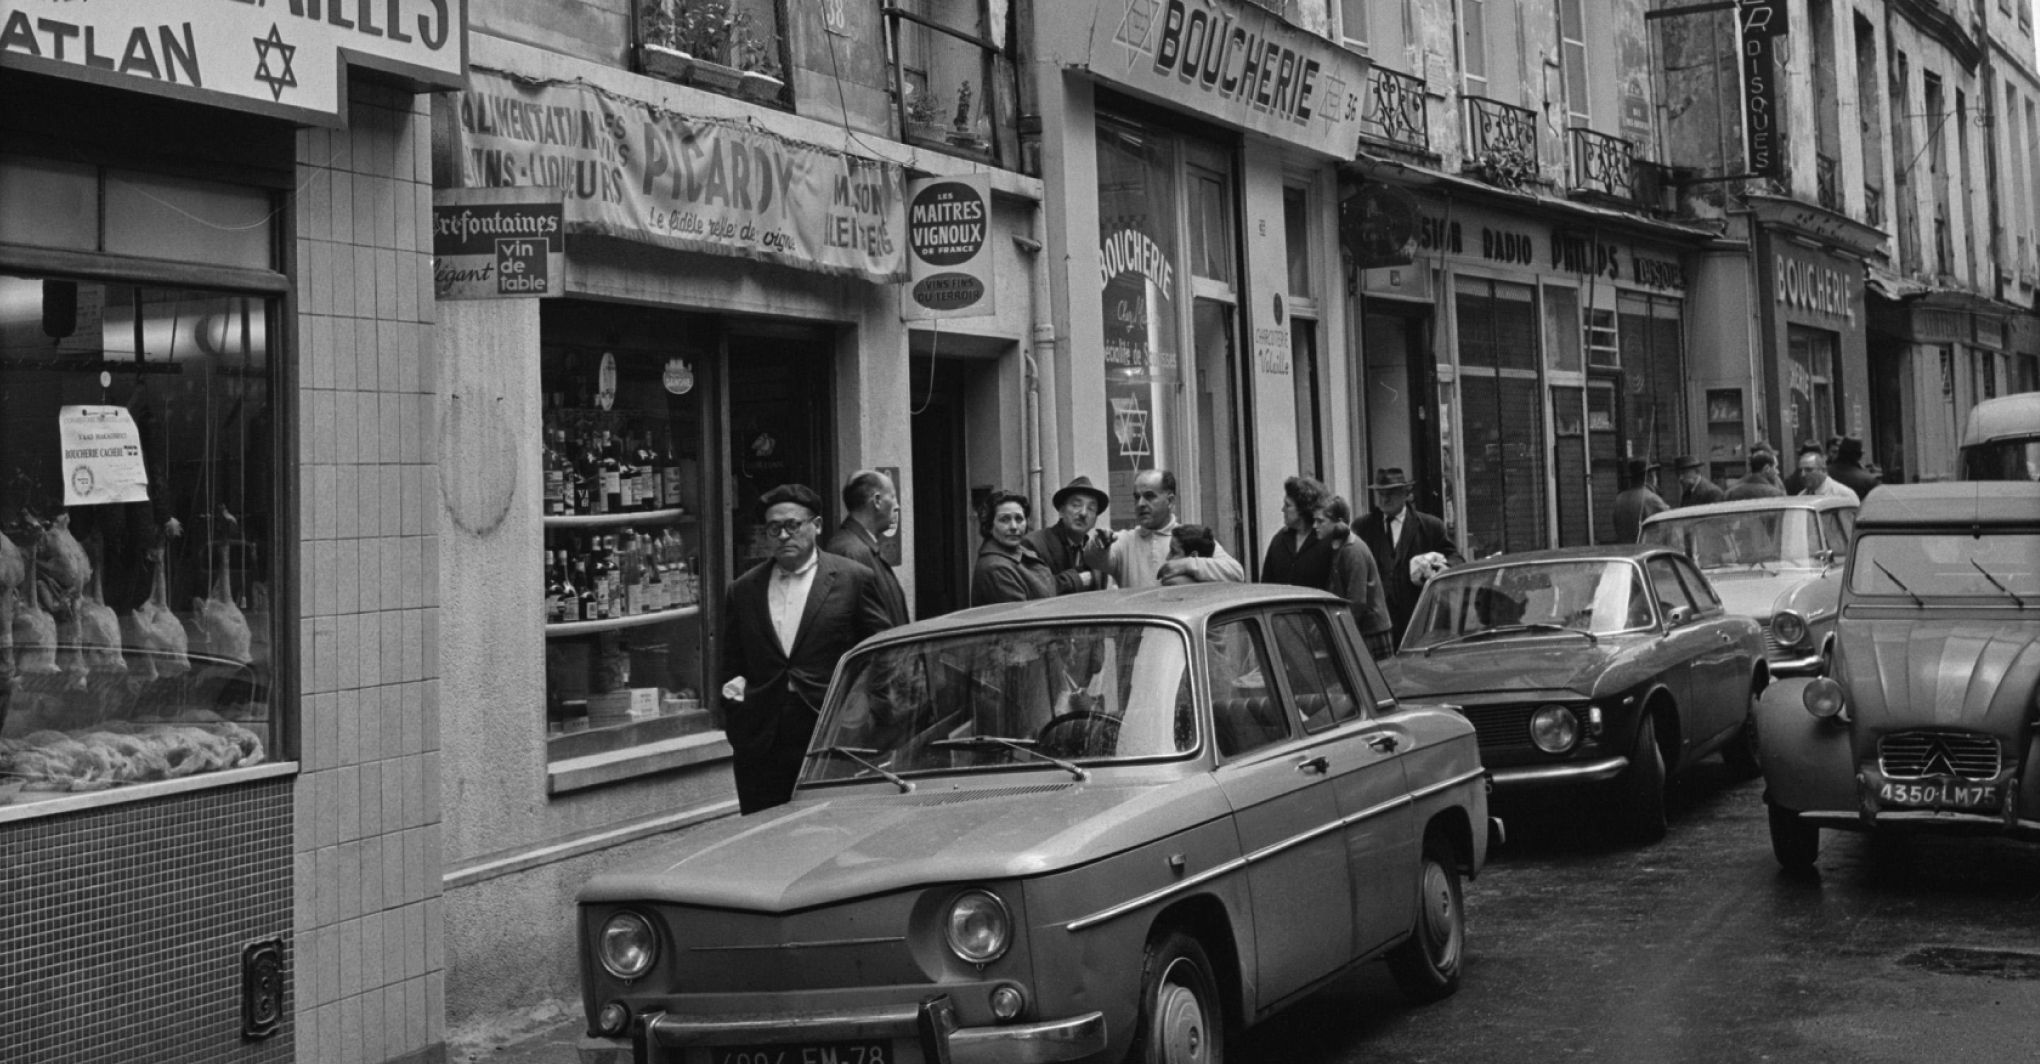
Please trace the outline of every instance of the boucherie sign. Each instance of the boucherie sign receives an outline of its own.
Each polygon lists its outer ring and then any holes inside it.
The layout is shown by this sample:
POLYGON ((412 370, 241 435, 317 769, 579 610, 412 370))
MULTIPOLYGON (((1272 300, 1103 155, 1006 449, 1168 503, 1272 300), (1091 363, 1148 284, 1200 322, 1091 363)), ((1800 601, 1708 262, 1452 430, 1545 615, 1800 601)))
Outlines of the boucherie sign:
POLYGON ((344 119, 346 66, 362 66, 398 76, 419 87, 456 88, 467 71, 467 0, 0 0, 0 65, 324 125, 338 125, 344 119))
POLYGON ((1090 19, 1057 17, 1046 30, 1057 38, 1051 45, 1068 65, 1086 65, 1092 73, 1121 86, 1317 152, 1349 157, 1358 136, 1367 61, 1258 7, 1233 0, 1099 0, 1090 19))
POLYGON ((907 280, 902 173, 898 165, 792 139, 750 122, 685 114, 577 82, 529 83, 477 70, 460 96, 456 147, 462 188, 531 188, 562 193, 568 234, 597 235, 882 282, 907 280))

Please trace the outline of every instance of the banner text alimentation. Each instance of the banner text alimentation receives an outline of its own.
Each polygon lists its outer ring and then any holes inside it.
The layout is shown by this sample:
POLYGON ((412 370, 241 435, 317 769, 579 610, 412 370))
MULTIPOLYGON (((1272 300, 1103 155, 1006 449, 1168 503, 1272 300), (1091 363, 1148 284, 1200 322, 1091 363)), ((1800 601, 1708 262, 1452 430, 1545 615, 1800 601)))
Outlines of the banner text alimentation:
POLYGON ((896 165, 797 141, 744 122, 676 114, 644 101, 621 98, 578 83, 532 86, 476 69, 460 105, 462 184, 467 187, 546 187, 563 191, 570 230, 885 282, 906 279, 901 169, 896 165))

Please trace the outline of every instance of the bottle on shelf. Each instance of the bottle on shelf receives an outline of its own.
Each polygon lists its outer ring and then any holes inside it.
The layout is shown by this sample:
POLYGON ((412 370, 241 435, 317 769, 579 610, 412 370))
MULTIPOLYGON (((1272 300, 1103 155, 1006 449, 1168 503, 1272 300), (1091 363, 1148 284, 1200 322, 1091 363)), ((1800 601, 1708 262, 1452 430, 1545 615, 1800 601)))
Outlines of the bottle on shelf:
POLYGON ((561 550, 555 553, 555 571, 558 581, 558 589, 548 589, 554 592, 556 604, 554 623, 578 619, 578 591, 572 581, 571 570, 567 560, 567 551, 561 550))
POLYGON ((662 468, 661 481, 662 486, 661 507, 670 509, 683 506, 680 478, 680 464, 674 446, 672 433, 669 429, 666 442, 666 449, 662 459, 662 468))
POLYGON ((563 497, 565 482, 558 462, 559 452, 555 444, 556 430, 548 429, 545 434, 542 459, 543 477, 543 497, 544 515, 557 516, 565 513, 563 497))
POLYGON ((621 513, 626 511, 622 490, 622 463, 620 459, 620 447, 613 434, 606 431, 602 434, 600 457, 601 481, 605 505, 604 513, 621 513))
POLYGON ((544 623, 555 623, 563 616, 560 598, 560 581, 556 564, 556 557, 552 551, 546 551, 544 561, 544 586, 543 613, 544 623))
POLYGON ((617 564, 622 593, 622 607, 618 616, 634 616, 642 611, 640 575, 635 536, 632 529, 626 526, 616 537, 618 554, 617 564))
POLYGON ((601 459, 594 435, 583 432, 578 450, 576 475, 581 499, 580 514, 594 515, 606 513, 606 496, 603 491, 601 459))
POLYGON ((598 619, 597 596, 594 579, 593 558, 584 545, 579 551, 578 558, 581 575, 577 593, 578 620, 589 621, 598 619))
POLYGON ((596 589, 596 619, 608 620, 615 615, 615 565, 607 538, 597 536, 595 540, 596 545, 593 551, 592 576, 596 589))

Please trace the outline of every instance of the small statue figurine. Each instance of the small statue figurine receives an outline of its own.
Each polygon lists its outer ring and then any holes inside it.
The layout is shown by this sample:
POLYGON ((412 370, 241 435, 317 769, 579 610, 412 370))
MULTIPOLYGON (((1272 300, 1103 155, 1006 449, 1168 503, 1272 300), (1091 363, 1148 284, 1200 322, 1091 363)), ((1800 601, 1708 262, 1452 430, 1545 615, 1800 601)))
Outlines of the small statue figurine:
POLYGON ((971 85, 967 80, 960 84, 958 91, 958 104, 953 123, 954 127, 959 130, 969 129, 969 115, 972 96, 972 90, 971 85))

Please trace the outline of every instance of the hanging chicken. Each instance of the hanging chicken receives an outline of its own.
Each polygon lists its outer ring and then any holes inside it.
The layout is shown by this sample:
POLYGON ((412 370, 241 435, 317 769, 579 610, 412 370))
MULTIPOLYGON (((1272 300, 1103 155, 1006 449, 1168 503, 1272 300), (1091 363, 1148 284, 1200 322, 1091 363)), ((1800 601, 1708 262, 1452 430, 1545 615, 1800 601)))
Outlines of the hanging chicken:
POLYGON ((252 663, 250 630, 242 611, 234 601, 226 545, 219 546, 220 557, 216 575, 207 597, 193 599, 195 619, 209 654, 245 665, 252 663))
POLYGON ((25 578, 27 570, 26 557, 7 535, 0 533, 0 676, 10 674, 14 669, 13 638, 12 633, 19 587, 25 578))
POLYGON ((32 544, 31 549, 21 553, 21 574, 11 586, 12 615, 10 629, 16 668, 22 674, 46 675, 59 672, 56 656, 56 621, 42 606, 36 566, 28 560, 39 552, 32 544))
POLYGON ((131 653, 129 664, 132 677, 143 680, 178 676, 189 672, 188 639, 185 628, 167 605, 165 552, 159 547, 149 552, 149 559, 155 570, 151 597, 123 618, 125 641, 131 653))

